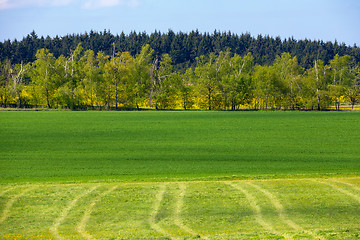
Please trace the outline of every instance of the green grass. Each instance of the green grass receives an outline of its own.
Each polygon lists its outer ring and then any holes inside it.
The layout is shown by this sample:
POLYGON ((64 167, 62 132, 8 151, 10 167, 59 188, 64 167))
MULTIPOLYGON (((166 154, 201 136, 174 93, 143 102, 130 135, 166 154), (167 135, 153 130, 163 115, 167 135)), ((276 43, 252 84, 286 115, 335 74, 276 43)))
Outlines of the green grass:
POLYGON ((68 181, 113 180, 130 181, 157 181, 171 179, 206 179, 231 178, 237 179, 252 178, 280 178, 294 176, 358 175, 360 171, 360 136, 360 112, 154 112, 70 112, 66 111, 52 112, 4 112, 0 113, 0 182, 68 181))
POLYGON ((0 187, 0 239, 194 239, 198 238, 209 239, 360 239, 360 177, 352 178, 308 179, 257 180, 189 182, 107 183, 98 183, 9 185, 0 187))
POLYGON ((360 150, 359 146, 360 112, 134 112, 0 111, 0 239, 218 239, 360 239, 360 150))

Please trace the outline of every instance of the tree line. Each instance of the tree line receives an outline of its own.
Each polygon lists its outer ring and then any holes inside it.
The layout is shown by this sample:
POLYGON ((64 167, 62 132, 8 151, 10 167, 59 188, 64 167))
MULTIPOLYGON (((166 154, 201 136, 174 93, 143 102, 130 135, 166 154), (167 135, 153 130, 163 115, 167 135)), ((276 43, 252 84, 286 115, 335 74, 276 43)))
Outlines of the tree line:
POLYGON ((360 64, 360 49, 355 45, 351 47, 342 43, 334 42, 312 41, 307 39, 303 40, 297 40, 290 38, 282 40, 280 37, 274 37, 259 35, 256 38, 247 33, 239 35, 227 32, 200 33, 198 30, 187 33, 180 32, 176 33, 170 30, 166 33, 162 33, 158 31, 148 34, 145 32, 132 32, 128 34, 113 35, 110 31, 105 30, 102 32, 89 31, 89 33, 68 35, 61 37, 38 37, 34 30, 20 41, 16 40, 8 40, 0 43, 0 62, 8 59, 14 64, 33 62, 36 60, 36 53, 38 49, 46 48, 57 58, 61 56, 69 57, 71 54, 71 50, 75 49, 80 42, 85 50, 93 50, 96 56, 101 51, 108 55, 112 55, 113 42, 117 51, 124 52, 129 52, 133 57, 141 52, 142 46, 149 44, 154 51, 154 55, 161 56, 167 53, 171 57, 173 64, 175 70, 185 72, 186 69, 194 66, 197 57, 206 56, 213 52, 217 54, 222 51, 224 52, 228 50, 233 54, 237 54, 241 56, 251 52, 254 59, 254 64, 267 65, 271 65, 277 56, 285 52, 289 53, 293 56, 297 56, 298 62, 301 67, 307 69, 312 67, 314 61, 320 59, 326 64, 338 54, 341 56, 350 55, 355 64, 360 64))
POLYGON ((309 68, 302 67, 297 57, 285 52, 277 55, 271 64, 261 65, 256 63, 254 55, 250 52, 241 55, 227 51, 214 52, 196 57, 192 65, 180 71, 174 68, 174 61, 169 53, 165 53, 159 56, 149 44, 142 46, 141 51, 134 56, 130 52, 116 51, 116 44, 112 43, 112 51, 109 55, 102 51, 85 50, 80 42, 67 56, 61 55, 57 57, 50 51, 44 48, 37 50, 34 61, 14 64, 8 59, 0 62, 0 105, 4 107, 37 107, 79 109, 141 109, 145 108, 162 109, 209 109, 237 110, 242 108, 257 109, 325 109, 332 105, 339 109, 342 102, 347 102, 354 106, 360 99, 360 66, 348 55, 341 56, 337 54, 327 63, 320 59, 314 60, 309 68))

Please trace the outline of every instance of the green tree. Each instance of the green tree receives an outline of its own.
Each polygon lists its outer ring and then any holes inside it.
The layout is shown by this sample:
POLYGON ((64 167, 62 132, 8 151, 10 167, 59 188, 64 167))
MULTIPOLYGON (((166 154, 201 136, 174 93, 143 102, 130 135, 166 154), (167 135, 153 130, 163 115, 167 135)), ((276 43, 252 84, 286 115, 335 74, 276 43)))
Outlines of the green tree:
POLYGON ((150 47, 150 45, 146 45, 142 47, 141 52, 135 58, 130 70, 131 78, 131 83, 133 87, 133 101, 137 109, 139 110, 140 106, 146 99, 148 92, 149 94, 150 82, 150 70, 151 62, 153 58, 154 51, 150 47))
POLYGON ((10 60, 6 59, 4 62, 0 63, 0 93, 1 105, 5 107, 7 107, 8 103, 9 103, 10 91, 10 86, 12 70, 12 66, 10 60))
POLYGON ((178 86, 178 93, 179 99, 181 102, 181 107, 185 110, 191 109, 195 103, 194 98, 194 73, 192 69, 193 68, 188 68, 185 73, 181 75, 178 72, 177 74, 180 79, 177 81, 179 85, 178 86))
POLYGON ((195 70, 195 74, 197 78, 196 84, 198 88, 200 96, 206 96, 207 104, 207 109, 212 110, 213 103, 215 99, 215 94, 218 89, 218 76, 222 62, 218 59, 214 53, 211 53, 208 60, 203 56, 197 58, 197 64, 195 70))
POLYGON ((48 108, 51 108, 53 101, 55 91, 59 85, 55 65, 56 60, 52 53, 51 53, 46 49, 39 49, 36 54, 36 59, 33 65, 32 78, 34 82, 40 89, 40 95, 43 97, 48 108))
POLYGON ((11 71, 11 76, 12 80, 10 85, 11 89, 11 91, 13 94, 16 99, 17 97, 17 104, 18 108, 22 107, 22 102, 23 104, 22 98, 22 94, 21 94, 24 87, 24 80, 25 72, 30 68, 28 63, 25 67, 23 64, 23 62, 20 64, 18 64, 14 66, 14 67, 11 71))
POLYGON ((121 99, 121 103, 126 107, 128 107, 132 105, 131 100, 131 94, 128 94, 132 92, 131 86, 132 88, 131 79, 131 67, 132 67, 134 63, 134 59, 129 52, 123 52, 116 55, 119 57, 117 57, 115 62, 117 66, 118 80, 117 87, 120 87, 121 99))
POLYGON ((107 73, 105 76, 108 80, 109 88, 113 90, 109 92, 109 99, 113 99, 115 102, 115 107, 117 110, 119 103, 120 96, 119 98, 119 93, 121 93, 122 104, 126 104, 127 93, 128 87, 126 86, 130 84, 130 69, 132 65, 134 60, 130 53, 126 52, 120 53, 121 52, 114 54, 111 60, 105 64, 105 68, 107 73), (114 94, 111 96, 111 92, 114 94))
POLYGON ((345 87, 345 97, 350 101, 352 108, 353 109, 354 109, 354 105, 360 101, 360 66, 355 66, 357 67, 353 67, 350 71, 351 79, 348 85, 346 86, 345 87))
POLYGON ((328 84, 329 74, 329 67, 325 65, 322 60, 315 60, 314 63, 313 68, 307 70, 304 76, 303 92, 303 96, 305 103, 307 107, 313 109, 314 107, 319 110, 326 108, 329 104, 329 93, 327 88, 328 84))
POLYGON ((295 109, 296 106, 299 107, 300 98, 302 89, 300 81, 300 66, 298 65, 298 61, 296 56, 292 58, 289 53, 282 53, 281 56, 277 56, 274 62, 273 66, 277 73, 279 78, 277 84, 277 92, 279 95, 278 97, 281 101, 283 106, 288 107, 295 109))
POLYGON ((175 76, 176 75, 172 76, 173 71, 172 60, 169 54, 163 54, 160 61, 156 57, 150 69, 151 82, 150 89, 150 93, 149 98, 150 104, 154 102, 155 106, 155 109, 160 109, 158 108, 164 109, 170 106, 174 106, 174 99, 175 85, 172 81, 176 80, 175 76))
POLYGON ((58 82, 59 86, 54 96, 56 100, 58 105, 72 109, 78 108, 83 106, 85 97, 83 89, 81 87, 81 80, 85 78, 85 75, 83 71, 84 60, 83 55, 83 48, 80 42, 75 49, 76 50, 72 50, 70 55, 68 58, 61 56, 55 60, 55 64, 56 72, 58 76, 58 82))
POLYGON ((345 86, 349 84, 351 78, 350 75, 350 70, 349 66, 350 60, 351 59, 349 55, 347 55, 340 57, 337 53, 334 58, 330 62, 331 74, 332 82, 329 86, 330 95, 332 99, 335 104, 336 109, 339 110, 341 101, 341 97, 345 94, 345 86))
POLYGON ((235 110, 237 106, 242 105, 249 104, 252 99, 252 89, 251 89, 253 74, 253 61, 254 59, 251 53, 249 53, 243 57, 236 54, 231 58, 229 63, 231 70, 229 75, 227 84, 225 84, 226 88, 227 95, 231 106, 231 110, 235 110))
POLYGON ((267 109, 275 104, 276 97, 275 94, 277 94, 278 90, 277 88, 278 76, 275 69, 271 66, 263 66, 257 65, 254 70, 253 84, 253 89, 254 105, 255 109, 267 109))
POLYGON ((84 97, 85 105, 89 104, 92 109, 94 108, 94 104, 96 100, 96 92, 95 92, 97 81, 99 74, 98 68, 96 62, 95 54, 93 50, 87 50, 84 54, 84 62, 81 69, 83 71, 82 75, 84 76, 82 80, 81 81, 80 85, 84 92, 84 97))

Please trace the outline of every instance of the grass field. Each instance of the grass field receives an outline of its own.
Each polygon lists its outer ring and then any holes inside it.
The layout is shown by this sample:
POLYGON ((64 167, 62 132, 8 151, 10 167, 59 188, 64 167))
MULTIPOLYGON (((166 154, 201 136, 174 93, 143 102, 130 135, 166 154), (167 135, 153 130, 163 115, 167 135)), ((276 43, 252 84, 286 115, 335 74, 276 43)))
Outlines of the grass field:
POLYGON ((360 171, 360 112, 153 112, 25 112, 0 112, 0 153, 0 182, 72 181, 107 180, 111 179, 130 181, 138 180, 155 181, 181 179, 207 179, 232 178, 236 179, 253 178, 272 178, 333 175, 358 175, 360 171))
POLYGON ((8 111, 2 111, 0 117, 0 239, 238 239, 360 239, 360 112, 126 112, 8 111))
POLYGON ((360 239, 360 177, 352 178, 303 179, 216 181, 208 181, 125 183, 28 184, 2 185, 0 191, 0 239, 197 239, 321 239, 360 239))

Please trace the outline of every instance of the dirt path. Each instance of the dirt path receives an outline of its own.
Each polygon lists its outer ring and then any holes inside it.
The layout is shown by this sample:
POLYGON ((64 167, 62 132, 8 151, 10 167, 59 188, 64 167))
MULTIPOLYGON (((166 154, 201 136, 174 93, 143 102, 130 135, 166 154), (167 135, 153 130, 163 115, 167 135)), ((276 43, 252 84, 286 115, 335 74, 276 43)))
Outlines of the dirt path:
POLYGON ((35 189, 37 188, 35 185, 34 187, 30 187, 22 191, 18 194, 10 198, 5 205, 3 212, 0 218, 0 224, 4 222, 10 214, 11 213, 11 209, 15 201, 16 201, 30 191, 35 189))
POLYGON ((86 231, 86 225, 88 221, 89 220, 93 209, 96 204, 101 198, 115 190, 118 186, 115 186, 110 189, 102 193, 98 196, 92 200, 92 201, 88 206, 82 218, 76 228, 77 232, 78 232, 82 235, 81 236, 89 240, 96 239, 86 231))
POLYGON ((55 221, 53 225, 50 229, 50 231, 54 236, 57 239, 65 239, 59 234, 58 230, 59 225, 60 226, 71 210, 76 204, 78 201, 80 199, 84 197, 92 192, 100 186, 94 186, 94 187, 77 196, 77 197, 72 200, 62 212, 58 218, 55 221))

